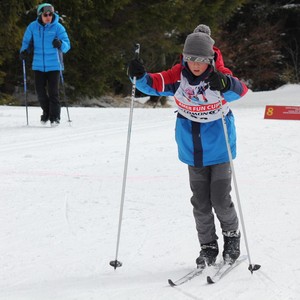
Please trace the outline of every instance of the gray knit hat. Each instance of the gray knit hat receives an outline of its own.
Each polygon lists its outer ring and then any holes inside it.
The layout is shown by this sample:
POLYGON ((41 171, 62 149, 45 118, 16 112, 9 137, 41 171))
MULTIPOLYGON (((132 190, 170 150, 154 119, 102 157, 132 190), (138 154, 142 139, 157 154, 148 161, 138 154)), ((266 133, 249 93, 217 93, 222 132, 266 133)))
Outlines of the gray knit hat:
POLYGON ((211 63, 214 57, 214 51, 213 49, 214 41, 208 34, 200 32, 195 32, 188 35, 185 41, 183 52, 183 57, 185 61, 193 61, 200 62, 211 63))
POLYGON ((196 32, 202 32, 208 34, 209 36, 211 35, 211 31, 210 27, 204 24, 199 24, 194 30, 193 32, 195 33, 196 32))

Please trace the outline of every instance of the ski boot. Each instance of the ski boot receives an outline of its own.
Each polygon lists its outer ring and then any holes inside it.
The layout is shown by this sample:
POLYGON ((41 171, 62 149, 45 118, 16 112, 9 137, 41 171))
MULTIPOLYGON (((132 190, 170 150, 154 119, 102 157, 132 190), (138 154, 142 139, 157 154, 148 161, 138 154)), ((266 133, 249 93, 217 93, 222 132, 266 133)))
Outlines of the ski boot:
POLYGON ((201 244, 201 248, 200 255, 196 260, 197 268, 205 268, 206 264, 208 266, 214 265, 219 252, 217 240, 214 241, 206 244, 201 244))
POLYGON ((240 255, 240 239, 241 235, 239 230, 235 231, 223 231, 224 243, 223 258, 226 263, 233 264, 237 259, 240 255))
POLYGON ((43 114, 44 115, 41 115, 40 121, 42 125, 45 125, 49 119, 49 117, 48 116, 43 114))
POLYGON ((60 119, 58 118, 55 119, 50 121, 51 128, 52 127, 57 127, 60 123, 60 119))

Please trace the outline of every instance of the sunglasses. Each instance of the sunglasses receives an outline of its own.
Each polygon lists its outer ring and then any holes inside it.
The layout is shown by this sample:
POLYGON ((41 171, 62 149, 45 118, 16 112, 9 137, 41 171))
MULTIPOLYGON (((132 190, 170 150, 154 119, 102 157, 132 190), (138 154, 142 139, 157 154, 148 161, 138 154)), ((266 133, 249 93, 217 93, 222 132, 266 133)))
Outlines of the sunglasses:
POLYGON ((187 61, 197 62, 210 64, 211 63, 211 59, 208 58, 198 57, 186 55, 183 55, 184 60, 187 61))
POLYGON ((51 13, 43 13, 44 18, 45 17, 48 17, 53 16, 53 13, 49 12, 51 13))

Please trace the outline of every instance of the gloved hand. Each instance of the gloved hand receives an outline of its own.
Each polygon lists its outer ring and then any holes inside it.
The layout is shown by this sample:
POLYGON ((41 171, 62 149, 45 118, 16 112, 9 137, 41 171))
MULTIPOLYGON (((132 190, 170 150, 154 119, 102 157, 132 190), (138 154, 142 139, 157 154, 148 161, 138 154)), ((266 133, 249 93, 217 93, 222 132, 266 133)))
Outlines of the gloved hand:
POLYGON ((204 82, 209 83, 210 87, 211 90, 215 90, 219 91, 223 93, 227 91, 230 87, 230 81, 226 75, 222 73, 217 71, 213 71, 204 82))
POLYGON ((22 50, 24 51, 20 52, 19 56, 20 60, 26 60, 28 56, 28 54, 26 50, 22 50))
POLYGON ((62 43, 62 41, 56 38, 56 39, 53 40, 52 44, 54 48, 58 48, 59 49, 61 47, 62 43))
POLYGON ((135 77, 138 79, 142 77, 143 77, 146 72, 144 65, 143 60, 138 58, 135 58, 129 62, 128 69, 128 75, 131 77, 137 76, 135 77))

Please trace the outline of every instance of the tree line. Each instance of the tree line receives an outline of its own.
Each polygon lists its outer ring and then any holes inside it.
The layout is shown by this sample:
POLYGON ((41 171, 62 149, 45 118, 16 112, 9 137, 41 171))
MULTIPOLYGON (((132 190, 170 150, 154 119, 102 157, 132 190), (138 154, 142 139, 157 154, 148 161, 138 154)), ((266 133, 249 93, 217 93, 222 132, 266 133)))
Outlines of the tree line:
MULTIPOLYGON (((164 1, 144 0, 137 1, 129 0, 58 0, 50 1, 61 18, 62 24, 66 27, 71 43, 71 49, 64 57, 65 67, 64 78, 68 103, 74 103, 82 97, 96 97, 107 94, 129 95, 130 85, 126 71, 128 61, 132 58, 134 45, 138 41, 141 45, 141 55, 149 72, 154 72, 169 68, 178 61, 186 35, 192 32, 197 25, 202 23, 210 26, 217 47, 221 49, 226 65, 254 91, 274 89, 286 83, 299 83, 300 5, 295 1, 288 1, 244 0, 233 0, 229 1, 219 0, 203 1, 185 0, 168 0, 164 1)), ((0 2, 0 103, 5 103, 4 99, 11 100, 16 90, 23 88, 22 64, 18 57, 24 32, 29 23, 36 19, 36 8, 40 1, 32 0, 7 0, 0 2)), ((28 89, 34 92, 30 58, 26 63, 28 89)))

